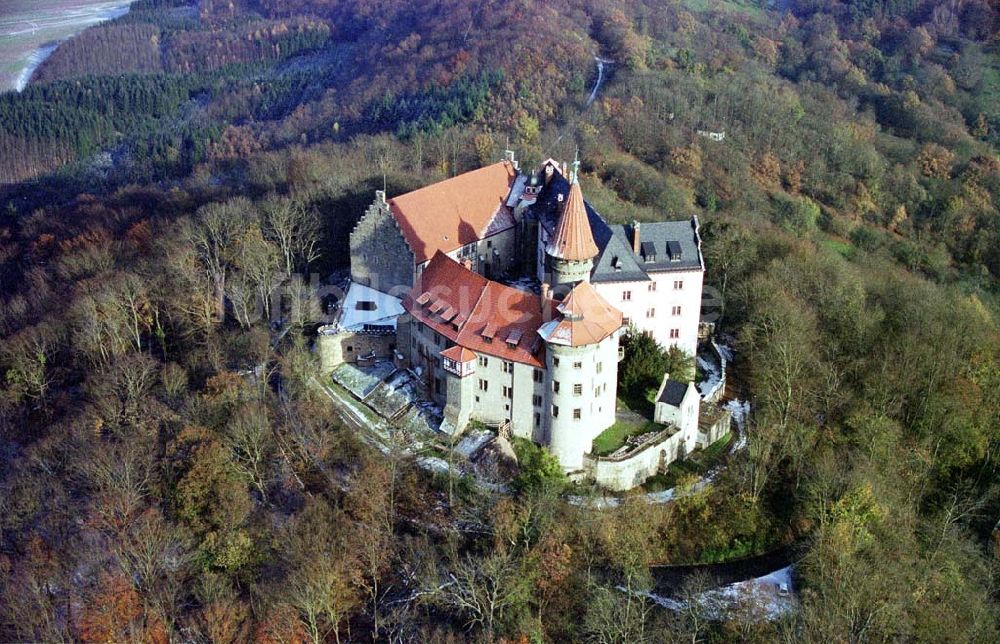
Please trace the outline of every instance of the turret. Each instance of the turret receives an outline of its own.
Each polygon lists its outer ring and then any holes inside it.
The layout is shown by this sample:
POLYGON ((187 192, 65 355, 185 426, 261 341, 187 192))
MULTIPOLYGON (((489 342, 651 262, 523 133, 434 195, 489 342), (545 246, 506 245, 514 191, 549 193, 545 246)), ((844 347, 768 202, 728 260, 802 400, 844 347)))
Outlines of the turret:
MULTIPOLYGON (((589 282, 584 281, 576 285, 557 307, 555 317, 540 328, 538 333, 546 345, 548 400, 550 412, 548 438, 549 448, 566 470, 570 471, 582 468, 584 455, 590 452, 593 439, 615 422, 618 332, 622 326, 622 314, 603 299, 589 282)), ((543 294, 548 292, 547 285, 543 285, 543 294)))
POLYGON ((593 267, 593 263, 599 252, 594 239, 578 179, 578 170, 574 170, 570 189, 562 210, 554 235, 545 248, 548 269, 553 286, 565 285, 572 286, 582 281, 588 281, 593 267))

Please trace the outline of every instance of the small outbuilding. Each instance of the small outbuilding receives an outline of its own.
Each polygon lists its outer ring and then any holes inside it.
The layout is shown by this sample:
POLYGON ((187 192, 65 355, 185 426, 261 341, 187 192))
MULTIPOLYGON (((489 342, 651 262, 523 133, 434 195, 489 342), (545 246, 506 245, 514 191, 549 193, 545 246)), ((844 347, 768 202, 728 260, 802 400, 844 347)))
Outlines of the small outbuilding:
POLYGON ((670 379, 669 374, 665 374, 655 400, 654 419, 657 423, 676 426, 681 430, 687 449, 692 449, 697 441, 699 428, 700 395, 693 381, 686 384, 670 379))

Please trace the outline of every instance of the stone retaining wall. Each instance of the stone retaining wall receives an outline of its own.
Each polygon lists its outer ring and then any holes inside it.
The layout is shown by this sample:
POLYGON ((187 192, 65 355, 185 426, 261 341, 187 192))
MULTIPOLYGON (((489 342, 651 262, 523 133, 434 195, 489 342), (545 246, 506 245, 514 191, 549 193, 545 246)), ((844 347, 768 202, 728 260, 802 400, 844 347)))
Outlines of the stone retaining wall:
POLYGON ((684 435, 676 428, 670 428, 659 433, 635 449, 620 456, 598 457, 584 456, 584 468, 588 475, 604 488, 614 491, 624 491, 639 486, 673 461, 686 456, 687 448, 683 443, 684 435))

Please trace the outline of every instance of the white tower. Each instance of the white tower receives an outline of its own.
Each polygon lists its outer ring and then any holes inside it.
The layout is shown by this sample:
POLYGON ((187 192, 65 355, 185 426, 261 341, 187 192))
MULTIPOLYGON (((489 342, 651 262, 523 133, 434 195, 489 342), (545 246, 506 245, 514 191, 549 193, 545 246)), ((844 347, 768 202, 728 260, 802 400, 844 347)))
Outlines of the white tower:
POLYGON ((567 472, 579 469, 583 466, 583 456, 590 452, 593 439, 615 422, 618 336, 622 325, 622 313, 606 302, 586 280, 576 285, 557 307, 557 316, 537 331, 546 344, 547 377, 548 437, 549 449, 567 472))

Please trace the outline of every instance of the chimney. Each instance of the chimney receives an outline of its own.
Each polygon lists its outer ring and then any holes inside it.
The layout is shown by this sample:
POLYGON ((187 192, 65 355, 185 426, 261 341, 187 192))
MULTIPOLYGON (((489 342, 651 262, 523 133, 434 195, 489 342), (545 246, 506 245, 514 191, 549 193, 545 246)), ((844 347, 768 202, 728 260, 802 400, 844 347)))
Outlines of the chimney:
POLYGON ((505 150, 504 156, 505 160, 509 162, 513 167, 515 171, 519 171, 519 164, 516 158, 514 150, 505 150))
POLYGON ((543 309, 543 314, 547 313, 548 306, 552 299, 552 294, 550 285, 546 282, 541 283, 541 297, 543 309))
POLYGON ((634 254, 638 256, 640 253, 640 245, 641 241, 640 224, 636 219, 632 223, 633 232, 632 237, 632 242, 633 250, 634 254))
POLYGON ((386 204, 386 191, 382 190, 375 191, 376 199, 376 203, 382 205, 386 204))

